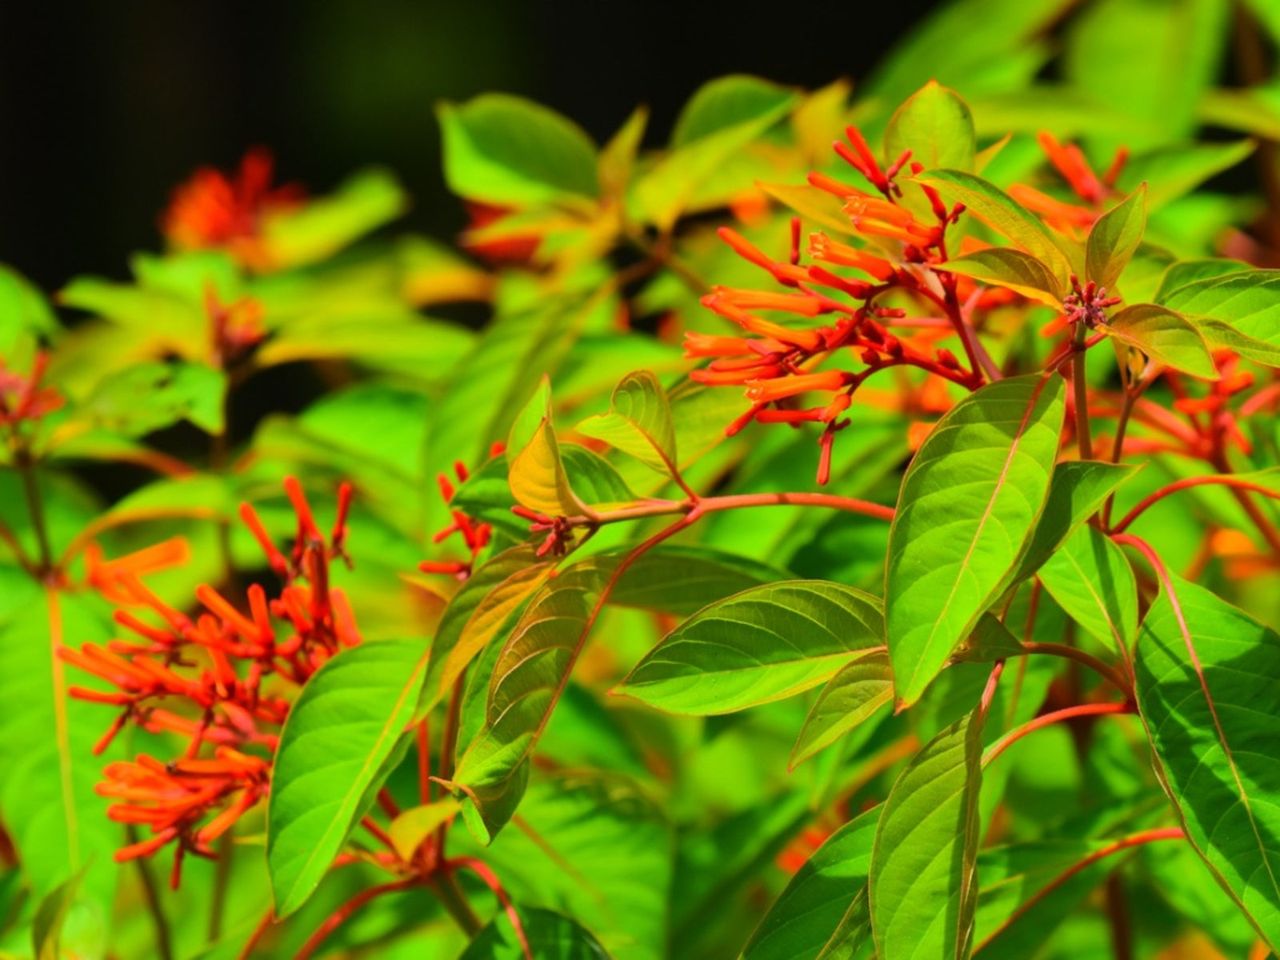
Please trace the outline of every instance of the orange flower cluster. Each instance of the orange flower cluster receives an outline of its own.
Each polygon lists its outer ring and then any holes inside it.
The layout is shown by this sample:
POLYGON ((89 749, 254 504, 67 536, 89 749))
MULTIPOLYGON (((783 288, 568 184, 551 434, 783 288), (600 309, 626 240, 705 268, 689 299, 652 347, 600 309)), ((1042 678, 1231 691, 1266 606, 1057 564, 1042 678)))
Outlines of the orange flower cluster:
POLYGON ((14 427, 23 422, 36 420, 62 406, 63 398, 54 388, 41 386, 49 361, 48 353, 40 352, 35 355, 30 374, 24 375, 8 370, 0 360, 0 425, 14 427))
POLYGON ((149 732, 178 734, 189 740, 182 758, 167 764, 146 756, 108 765, 98 793, 117 800, 108 813, 118 822, 150 826, 152 836, 116 852, 117 861, 148 855, 176 840, 173 885, 177 885, 183 853, 212 857, 211 843, 268 792, 272 753, 296 692, 338 650, 361 641, 343 591, 329 587, 329 567, 334 558, 343 558, 351 486, 340 486, 336 523, 328 539, 321 533, 297 479, 288 476, 284 487, 297 515, 297 533, 288 556, 275 545, 252 506, 243 503, 240 514, 264 550, 268 564, 285 582, 273 600, 259 583, 247 588, 247 611, 240 610, 210 585, 200 585, 195 592, 202 609, 191 615, 167 605, 142 582, 144 574, 185 562, 188 553, 185 541, 175 539, 120 558, 105 561, 96 546, 88 552, 88 583, 118 607, 114 617, 133 637, 57 651, 63 660, 110 683, 112 691, 71 687, 71 696, 123 709, 94 749, 100 754, 128 721, 149 732), (151 614, 146 620, 128 608, 151 614))
POLYGON ((1100 176, 1094 171, 1078 147, 1072 144, 1063 145, 1047 132, 1040 132, 1038 141, 1052 164, 1084 206, 1066 203, 1027 185, 1019 184, 1012 185, 1007 192, 1017 201, 1040 216, 1047 224, 1065 233, 1074 234, 1079 230, 1087 231, 1102 213, 1105 202, 1116 194, 1115 184, 1128 159, 1128 150, 1120 147, 1106 172, 1100 176))
POLYGON ((892 290, 905 292, 944 309, 957 308, 956 277, 928 268, 946 260, 945 232, 964 210, 960 204, 948 209, 934 189, 917 183, 929 203, 935 221, 925 224, 897 201, 903 194, 895 179, 911 158, 908 150, 886 169, 881 167, 857 129, 847 129, 848 143, 836 143, 835 150, 881 194, 877 197, 820 173, 809 175, 810 184, 840 199, 853 231, 883 249, 887 243, 900 245, 895 260, 840 242, 819 231, 809 235, 808 265, 801 265, 800 220, 792 220, 790 255, 785 262, 772 259, 731 229, 721 228, 720 235, 738 255, 769 273, 775 281, 795 292, 787 293, 716 287, 701 302, 752 336, 734 337, 686 333, 685 356, 712 359, 708 366, 690 375, 705 385, 744 385, 752 407, 728 429, 731 435, 750 422, 822 423, 818 483, 828 482, 833 436, 850 422, 840 416, 850 407, 852 395, 872 373, 892 366, 911 365, 970 388, 982 383, 982 374, 975 369, 966 370, 951 351, 894 335, 887 327, 906 316, 902 309, 877 307, 874 300, 892 290), (863 363, 863 370, 815 369, 832 356, 847 349, 863 363), (828 393, 831 398, 816 407, 797 408, 793 399, 808 393, 828 393), (834 323, 817 327, 799 325, 799 321, 834 314, 834 323))
POLYGON ((261 226, 266 215, 295 209, 303 201, 303 192, 297 185, 271 186, 274 162, 270 152, 261 147, 247 152, 234 176, 209 167, 198 169, 193 176, 174 190, 170 204, 161 217, 162 231, 173 246, 182 250, 225 249, 244 265, 256 269, 269 268, 269 258, 261 243, 261 226))

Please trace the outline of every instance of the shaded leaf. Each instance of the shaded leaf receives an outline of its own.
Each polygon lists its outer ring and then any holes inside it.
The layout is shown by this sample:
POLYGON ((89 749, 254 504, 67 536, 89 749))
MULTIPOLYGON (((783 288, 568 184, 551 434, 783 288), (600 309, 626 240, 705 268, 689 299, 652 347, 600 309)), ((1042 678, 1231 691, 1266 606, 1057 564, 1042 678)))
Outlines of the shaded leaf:
POLYGON ((1139 709, 1158 760, 1162 783, 1181 817, 1188 839, 1274 951, 1280 943, 1280 808, 1272 800, 1280 791, 1277 720, 1269 708, 1280 680, 1280 636, 1207 590, 1169 574, 1141 626, 1135 652, 1136 689, 1139 709))
POLYGON ((827 839, 791 879, 762 921, 744 950, 744 960, 797 960, 819 956, 824 946, 836 931, 859 890, 866 884, 880 809, 876 808, 864 813, 843 826, 827 839))
MULTIPOLYGON (((531 908, 517 909, 525 940, 535 960, 608 960, 609 955, 591 933, 571 918, 550 910, 531 908)), ((506 913, 499 913, 472 941, 458 960, 525 960, 527 954, 506 913)))

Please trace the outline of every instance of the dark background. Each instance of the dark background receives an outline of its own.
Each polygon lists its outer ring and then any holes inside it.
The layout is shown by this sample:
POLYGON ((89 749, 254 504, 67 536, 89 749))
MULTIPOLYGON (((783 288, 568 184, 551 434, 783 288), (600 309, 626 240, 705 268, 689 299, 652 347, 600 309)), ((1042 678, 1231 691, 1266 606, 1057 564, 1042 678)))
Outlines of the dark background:
POLYGON ((248 145, 264 144, 276 151, 280 176, 322 194, 361 165, 386 164, 403 180, 415 201, 406 226, 448 238, 462 225, 461 208, 443 189, 433 104, 441 98, 463 99, 485 90, 505 90, 539 100, 579 122, 599 142, 608 137, 639 102, 652 107, 649 142, 662 143, 681 104, 706 79, 731 72, 750 72, 778 81, 814 88, 841 76, 863 78, 887 48, 934 5, 926 0, 899 0, 871 11, 854 0, 753 3, 690 1, 670 5, 638 0, 256 0, 121 0, 114 2, 0 1, 0 257, 51 291, 81 272, 124 278, 130 251, 159 248, 156 220, 172 188, 200 165, 232 166, 248 145))

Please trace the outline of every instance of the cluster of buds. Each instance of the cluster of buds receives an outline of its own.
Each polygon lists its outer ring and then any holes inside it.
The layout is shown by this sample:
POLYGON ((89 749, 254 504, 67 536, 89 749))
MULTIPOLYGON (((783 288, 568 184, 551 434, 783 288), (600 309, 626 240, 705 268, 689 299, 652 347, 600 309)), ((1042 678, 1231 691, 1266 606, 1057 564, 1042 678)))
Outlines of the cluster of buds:
POLYGON ((535 556, 541 558, 549 555, 560 557, 566 556, 573 541, 574 524, 564 516, 553 517, 517 504, 511 508, 513 514, 530 523, 530 532, 534 534, 545 534, 541 543, 535 551, 535 556))
POLYGON ((1038 140, 1048 159, 1082 204, 1066 203, 1028 185, 1016 184, 1009 188, 1010 196, 1040 216, 1050 226, 1069 234, 1088 230, 1102 213, 1105 202, 1116 194, 1115 185, 1128 159, 1128 149, 1120 147, 1106 172, 1099 177, 1078 147, 1073 144, 1063 145, 1047 132, 1040 132, 1038 140))
POLYGON ((174 190, 170 203, 161 218, 162 231, 173 246, 180 250, 225 249, 244 265, 256 269, 268 269, 270 259, 261 242, 263 220, 269 215, 294 209, 302 203, 304 194, 298 185, 272 186, 274 161, 270 152, 261 147, 247 151, 236 174, 230 175, 213 168, 201 168, 188 180, 174 190))
POLYGON ((210 339, 214 360, 218 366, 224 367, 243 356, 265 338, 266 333, 263 323, 263 308, 260 302, 249 297, 243 297, 229 303, 221 301, 212 283, 207 283, 204 292, 204 307, 209 320, 210 339))
POLYGON ((88 553, 88 583, 117 607, 113 619, 133 636, 57 651, 63 660, 109 683, 111 690, 71 687, 69 693, 78 699, 115 706, 121 712, 94 748, 100 754, 128 722, 152 733, 177 734, 188 740, 181 758, 167 764, 143 755, 132 762, 109 763, 97 792, 118 801, 108 809, 112 820, 151 827, 151 836, 116 852, 118 862, 150 854, 173 841, 176 845, 172 884, 177 885, 183 853, 212 857, 210 844, 265 795, 269 784, 271 756, 297 690, 338 651, 361 641, 345 594, 330 585, 330 565, 335 558, 346 559, 344 548, 351 487, 344 483, 339 490, 336 522, 328 538, 320 530, 297 479, 288 477, 284 487, 297 515, 297 533, 288 555, 275 545, 252 506, 242 505, 240 514, 264 551, 268 565, 284 581, 276 597, 270 599, 261 584, 250 585, 244 612, 208 584, 197 587, 198 610, 190 615, 167 604, 146 586, 142 576, 186 561, 187 544, 178 538, 117 559, 105 560, 95 545, 88 553))
MULTIPOLYGON (((456 491, 454 483, 445 472, 436 477, 440 493, 445 504, 450 507, 451 522, 433 536, 433 543, 439 544, 457 535, 462 540, 468 555, 466 560, 433 560, 420 562, 419 568, 423 573, 449 575, 463 582, 470 577, 481 554, 488 545, 492 536, 492 525, 477 521, 462 511, 451 507, 456 491)), ((454 477, 459 484, 466 482, 471 474, 462 462, 454 462, 453 467, 454 477)), ((501 443, 495 443, 490 450, 490 457, 501 455, 506 447, 501 443)))
POLYGON ((1073 291, 1062 300, 1064 311, 1062 321, 1073 328, 1082 324, 1088 329, 1093 329, 1107 322, 1107 310, 1122 302, 1122 298, 1115 296, 1109 296, 1106 288, 1098 286, 1093 280, 1081 285, 1078 277, 1073 274, 1070 278, 1073 291))
POLYGON ((35 356, 30 374, 24 375, 8 370, 0 360, 0 424, 12 429, 22 423, 36 420, 59 408, 63 402, 63 397, 54 388, 41 386, 48 365, 49 355, 39 351, 35 356))
POLYGON ((748 338, 686 334, 685 357, 712 359, 706 368, 692 372, 692 379, 709 385, 744 385, 751 408, 728 428, 731 436, 750 422, 821 423, 818 483, 829 480, 833 437, 850 422, 843 416, 859 386, 872 374, 887 367, 911 365, 972 389, 983 381, 980 371, 966 369, 949 349, 935 347, 924 337, 903 338, 888 329, 906 316, 904 309, 876 306, 875 299, 895 289, 941 306, 957 308, 957 277, 930 267, 946 260, 945 233, 965 209, 960 204, 948 208, 930 186, 918 184, 933 211, 934 223, 923 223, 898 201, 903 191, 895 179, 905 166, 920 173, 907 150, 887 168, 882 168, 855 127, 845 131, 849 142, 835 144, 835 150, 880 193, 878 197, 817 172, 809 176, 810 184, 839 198, 854 232, 884 248, 886 242, 899 244, 896 262, 816 232, 809 235, 807 264, 801 264, 801 221, 792 219, 789 258, 775 261, 730 228, 721 228, 720 235, 734 251, 793 292, 774 292, 715 287, 701 302, 748 333, 748 338), (862 369, 815 369, 844 349, 861 361, 862 369), (830 325, 803 327, 764 318, 761 312, 786 315, 802 321, 832 315, 830 325), (831 396, 819 406, 796 408, 795 397, 822 392, 831 396))

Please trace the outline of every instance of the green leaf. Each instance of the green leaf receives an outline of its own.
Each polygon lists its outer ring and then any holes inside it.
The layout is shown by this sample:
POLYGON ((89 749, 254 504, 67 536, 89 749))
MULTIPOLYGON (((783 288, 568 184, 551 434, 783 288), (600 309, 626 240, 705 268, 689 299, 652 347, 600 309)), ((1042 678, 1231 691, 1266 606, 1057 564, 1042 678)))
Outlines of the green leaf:
POLYGON ((1241 332, 1229 324, 1212 318, 1192 317, 1188 320, 1202 336, 1211 347, 1226 348, 1249 360, 1272 367, 1280 367, 1280 342, 1268 342, 1256 339, 1241 332))
POLYGON ((527 445, 511 458, 508 479, 511 492, 518 503, 551 516, 573 516, 581 514, 585 508, 571 490, 560 454, 556 435, 549 419, 544 418, 527 445))
POLYGON ((1219 0, 1174 0, 1160 4, 1160 17, 1151 17, 1152 7, 1146 0, 1102 0, 1081 11, 1068 32, 1063 64, 1064 75, 1072 84, 1140 121, 1155 125, 1155 132, 1145 133, 1137 123, 1124 140, 1137 150, 1156 142, 1183 140, 1194 131, 1197 102, 1215 77, 1230 18, 1229 5, 1219 0), (1135 37, 1143 38, 1140 46, 1130 42, 1135 37))
POLYGON ((1068 260, 1048 229, 1035 216, 997 186, 973 174, 959 170, 935 170, 922 175, 917 179, 938 189, 945 198, 963 203, 969 213, 1046 265, 1061 285, 1073 271, 1068 260))
POLYGON ((76 898, 79 887, 85 875, 82 870, 48 893, 39 904, 32 922, 32 942, 35 960, 61 960, 62 954, 61 941, 63 929, 68 913, 76 898))
POLYGON ((435 801, 406 809, 393 819, 387 831, 398 855, 406 862, 410 862, 425 839, 454 817, 459 810, 459 803, 452 797, 445 797, 435 801))
POLYGON ((880 810, 876 808, 865 812, 833 833, 791 879, 753 934, 743 953, 743 960, 791 960, 818 956, 830 937, 838 928, 856 893, 866 883, 880 810))
POLYGON ((331 195, 314 199, 295 210, 282 215, 266 217, 262 226, 263 241, 270 254, 272 267, 279 269, 314 263, 328 258, 379 226, 399 216, 407 209, 408 199, 402 187, 388 171, 370 170, 356 175, 343 184, 331 195))
POLYGON ((978 888, 975 867, 978 838, 978 798, 981 775, 982 716, 975 711, 943 730, 916 755, 896 780, 881 811, 870 863, 869 901, 872 926, 879 957, 885 960, 923 956, 961 959, 969 956, 978 888))
POLYGON ((1029 544, 1020 562, 1015 582, 1026 578, 1040 568, 1072 531, 1100 509, 1111 494, 1140 469, 1140 465, 1088 460, 1059 462, 1054 468, 1048 497, 1029 544))
POLYGON ((614 390, 609 412, 584 419, 575 428, 577 432, 605 442, 640 460, 655 470, 676 476, 677 457, 675 432, 668 398, 657 378, 650 372, 642 370, 627 374, 614 390))
POLYGON ((1101 287, 1113 289, 1142 239, 1146 222, 1146 188, 1144 184, 1099 218, 1089 232, 1086 253, 1086 278, 1101 287))
POLYGON ((565 686, 593 622, 600 594, 615 561, 591 556, 561 572, 538 590, 520 617, 499 654, 491 674, 485 708, 485 725, 462 754, 453 781, 470 802, 463 811, 473 829, 481 827, 491 836, 513 812, 511 797, 523 787, 511 788, 512 783, 527 775, 526 762, 565 686), (474 818, 478 811, 483 823, 474 818))
POLYGON ((891 162, 907 150, 911 150, 911 159, 929 169, 951 168, 968 172, 973 171, 976 149, 973 117, 968 106, 956 92, 932 80, 902 104, 890 118, 885 135, 885 155, 891 162))
POLYGON ((0 625, 0 689, 6 707, 0 715, 0 742, 5 743, 6 762, 0 765, 0 814, 20 856, 21 869, 36 897, 43 897, 73 876, 84 872, 83 894, 109 913, 118 874, 109 851, 123 843, 119 828, 106 818, 106 802, 93 790, 104 762, 118 754, 117 748, 105 757, 95 757, 91 749, 115 717, 112 710, 68 697, 67 686, 97 687, 92 678, 53 656, 57 649, 87 642, 104 643, 110 635, 106 612, 92 597, 39 588, 13 567, 4 568, 2 621, 0 625))
POLYGON ((57 334, 59 326, 56 316, 43 295, 33 284, 10 267, 0 264, 0 354, 10 366, 27 366, 34 351, 35 337, 57 334))
POLYGON ((795 95, 793 91, 757 77, 744 74, 735 74, 713 79, 699 88, 684 107, 676 121, 672 135, 671 146, 679 148, 729 129, 752 124, 762 117, 776 116, 794 103, 795 95))
POLYGON ((594 197, 599 193, 596 150, 589 137, 578 126, 548 108, 518 97, 492 93, 481 95, 461 105, 442 103, 437 110, 442 130, 445 178, 451 190, 464 197, 502 204, 524 205, 594 197))
POLYGON ((1103 642, 1113 646, 1125 658, 1137 629, 1137 587, 1133 572, 1123 551, 1094 526, 1084 526, 1077 529, 1048 559, 1038 571, 1046 590, 1074 620, 1103 642))
POLYGON ((1008 584, 1045 501, 1057 453, 1063 416, 1064 391, 1061 379, 1031 375, 993 382, 964 399, 938 423, 915 456, 902 483, 896 515, 891 528, 886 568, 885 605, 886 631, 899 708, 914 703, 987 608, 1008 584))
POLYGON ((277 749, 267 820, 267 859, 277 915, 283 918, 298 908, 312 895, 376 790, 377 779, 414 713, 426 663, 426 649, 416 641, 381 641, 343 650, 316 673, 291 709, 277 749))
POLYGON ((851 237, 857 235, 847 214, 843 212, 841 201, 832 194, 807 184, 782 184, 759 182, 758 186, 768 195, 813 225, 851 237))
POLYGON ((1177 312, 1155 304, 1134 304, 1123 309, 1113 316, 1105 328, 1108 335, 1118 341, 1139 350, 1159 364, 1210 380, 1218 380, 1218 373, 1203 337, 1192 324, 1177 312))
MULTIPOLYGON (((538 960, 609 960, 609 955, 592 934, 572 919, 550 910, 529 908, 517 909, 525 939, 532 956, 538 960)), ((458 960, 524 960, 528 956, 507 914, 502 911, 476 936, 458 960)))
POLYGON ((887 652, 873 651, 858 656, 833 676, 819 694, 808 714, 791 754, 789 767, 794 768, 862 724, 892 700, 893 677, 887 652))
POLYGON ((1161 278, 1159 286, 1152 299, 1156 302, 1164 304, 1171 295, 1182 287, 1195 282, 1220 278, 1240 273, 1246 273, 1251 269, 1249 265, 1241 261, 1223 258, 1205 258, 1193 260, 1177 261, 1168 267, 1161 278))
POLYGON ((728 164, 790 111, 798 99, 792 91, 752 77, 737 75, 711 81, 696 93, 678 119, 671 151, 635 181, 632 196, 637 216, 654 224, 661 231, 669 230, 683 213, 725 202, 735 193, 750 186, 756 177, 741 178, 725 174, 728 164))
POLYGON ((1202 183, 1221 172, 1236 166, 1249 156, 1255 148, 1255 144, 1247 139, 1237 142, 1170 146, 1138 154, 1129 159, 1118 180, 1117 187, 1130 191, 1145 181, 1148 185, 1147 207, 1149 215, 1189 193, 1202 183))
POLYGON ((1035 257, 1014 249, 993 248, 977 251, 966 256, 948 261, 939 268, 1013 290, 1035 301, 1059 308, 1063 288, 1059 281, 1045 264, 1035 257))
POLYGON ((1274 951, 1280 946, 1280 808, 1273 800, 1280 792, 1280 730, 1270 706, 1280 679, 1280 635, 1203 588, 1169 574, 1141 626, 1135 653, 1136 689, 1139 709, 1158 760, 1161 782, 1177 810, 1192 845, 1274 951))
POLYGON ((401 304, 392 307, 322 310, 296 317, 281 325, 254 355, 255 363, 264 367, 305 360, 343 359, 374 369, 396 373, 419 380, 433 378, 459 361, 474 344, 474 335, 457 325, 426 319, 401 304))
POLYGON ((503 552, 479 567, 449 602, 442 616, 430 648, 423 684, 423 694, 419 712, 424 713, 440 702, 466 668, 488 645, 508 621, 545 582, 555 568, 555 562, 536 559, 533 546, 521 545, 503 552))
POLYGON ((104 379, 73 415, 93 426, 131 437, 139 436, 186 420, 210 434, 220 434, 224 431, 223 404, 227 383, 224 372, 200 364, 155 362, 132 365, 104 379))
POLYGON ((877 600, 859 590, 823 581, 790 581, 756 587, 706 607, 666 636, 627 676, 615 690, 668 712, 697 715, 728 713, 795 695, 831 677, 855 652, 879 645, 883 627, 877 600))
POLYGON ((599 156, 599 177, 603 193, 608 196, 620 198, 624 196, 631 178, 637 155, 648 122, 649 112, 647 107, 641 106, 635 109, 624 124, 604 146, 599 156))
POLYGON ((756 586, 786 578, 785 572, 762 563, 710 548, 674 545, 665 545, 642 554, 619 578, 609 598, 611 605, 655 610, 680 616, 690 616, 713 602, 756 586))
POLYGON ((1235 273, 1222 277, 1210 277, 1186 284, 1170 292, 1164 300, 1164 305, 1187 317, 1206 317, 1227 324, 1241 334, 1274 346, 1280 346, 1280 270, 1256 270, 1245 273, 1235 273))
MULTIPOLYGON (((553 773, 534 780, 521 806, 519 828, 503 832, 482 854, 518 904, 563 910, 589 929, 616 960, 656 960, 667 956, 674 839, 672 826, 656 801, 629 778, 600 772, 553 773)), ((467 844, 466 837, 451 836, 450 843, 467 844)))

